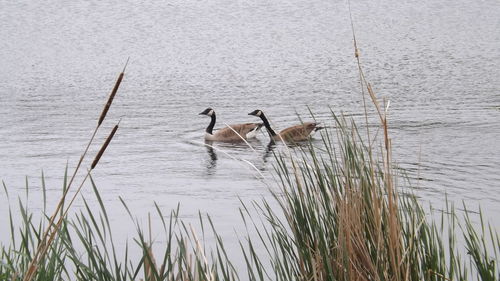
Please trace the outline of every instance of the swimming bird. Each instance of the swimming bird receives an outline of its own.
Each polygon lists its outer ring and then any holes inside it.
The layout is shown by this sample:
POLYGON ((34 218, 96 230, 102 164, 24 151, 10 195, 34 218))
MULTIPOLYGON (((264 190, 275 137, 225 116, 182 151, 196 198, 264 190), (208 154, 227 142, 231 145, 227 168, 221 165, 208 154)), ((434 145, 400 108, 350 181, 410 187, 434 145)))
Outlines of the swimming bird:
POLYGON ((280 141, 282 140, 290 142, 295 142, 304 141, 308 139, 313 133, 325 127, 318 127, 317 123, 311 122, 305 122, 301 124, 289 127, 277 133, 272 129, 266 117, 262 111, 257 109, 248 114, 255 116, 260 117, 264 124, 270 136, 272 141, 280 141))
POLYGON ((213 130, 216 120, 216 116, 215 112, 212 108, 208 108, 203 111, 198 115, 206 115, 211 117, 211 121, 205 131, 205 139, 212 141, 228 141, 226 142, 242 141, 242 138, 246 139, 255 138, 258 132, 261 128, 263 124, 261 123, 252 123, 236 124, 228 125, 230 126, 218 130, 214 132, 213 130))

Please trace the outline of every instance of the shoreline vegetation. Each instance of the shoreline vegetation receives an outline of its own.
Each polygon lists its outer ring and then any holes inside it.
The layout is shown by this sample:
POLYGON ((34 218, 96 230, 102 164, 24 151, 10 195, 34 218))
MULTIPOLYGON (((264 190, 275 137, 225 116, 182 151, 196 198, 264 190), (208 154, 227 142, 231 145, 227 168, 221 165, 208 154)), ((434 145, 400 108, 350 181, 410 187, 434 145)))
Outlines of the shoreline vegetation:
MULTIPOLYGON (((8 215, 10 224, 1 227, 5 230, 10 229, 11 243, 0 246, 0 280, 27 280, 30 272, 32 280, 204 280, 499 280, 498 259, 500 240, 495 230, 485 224, 480 213, 480 225, 475 224, 470 216, 478 216, 466 209, 460 217, 451 206, 441 212, 441 221, 434 220, 427 215, 415 197, 401 192, 395 183, 404 176, 395 173, 390 162, 390 149, 377 154, 365 144, 354 121, 331 113, 337 129, 327 129, 321 135, 322 145, 316 148, 311 142, 297 149, 277 153, 275 171, 280 188, 272 193, 280 208, 271 208, 269 201, 243 203, 240 212, 248 234, 238 240, 247 270, 237 271, 226 252, 223 239, 214 228, 217 222, 208 217, 199 217, 203 231, 201 235, 178 217, 179 207, 167 214, 155 204, 156 213, 162 222, 166 244, 153 243, 150 229, 142 229, 136 221, 135 245, 143 255, 130 256, 128 243, 123 256, 119 256, 109 219, 98 189, 89 173, 90 184, 101 210, 95 210, 83 199, 84 208, 70 218, 65 210, 59 223, 50 228, 50 217, 45 211, 39 221, 34 220, 38 215, 30 212, 24 203, 19 200, 21 223, 16 224, 11 208, 8 215), (43 234, 55 231, 54 238, 47 240, 45 253, 34 263, 37 251, 42 248, 43 234), (198 237, 205 237, 205 231, 212 232, 214 246, 207 249, 198 237), (457 238, 466 241, 464 245, 456 244, 457 238), (258 235, 250 235, 249 229, 258 235)), ((133 222, 133 210, 120 198, 133 222)), ((68 201, 61 204, 69 208, 68 201)), ((70 182, 66 176, 65 187, 70 182)))
MULTIPOLYGON (((388 114, 389 102, 379 100, 365 77, 354 37, 355 49, 366 120, 368 125, 368 98, 374 107, 380 123, 376 132, 370 131, 370 125, 363 131, 353 120, 331 113, 336 129, 325 129, 321 134, 321 145, 317 146, 310 142, 294 150, 285 147, 284 151, 276 153, 275 175, 280 189, 271 192, 279 207, 273 210, 269 201, 253 202, 251 208, 243 202, 240 211, 245 226, 257 234, 240 238, 239 243, 246 268, 238 272, 227 254, 223 237, 219 236, 210 217, 200 217, 200 221, 215 237, 214 246, 207 249, 191 226, 178 219, 179 209, 173 210, 167 215, 155 204, 157 214, 161 220, 167 238, 159 256, 146 230, 136 224, 137 233, 134 240, 142 255, 130 257, 128 243, 123 256, 119 256, 107 212, 91 174, 117 130, 116 125, 94 160, 84 179, 74 192, 73 181, 101 124, 105 119, 125 72, 125 67, 119 76, 100 117, 94 132, 72 176, 65 178, 63 194, 52 215, 44 210, 39 220, 34 220, 41 214, 33 214, 19 199, 20 223, 14 221, 12 206, 9 212, 9 225, 1 226, 4 231, 10 231, 11 239, 7 244, 0 244, 0 280, 146 280, 197 280, 447 280, 496 280, 500 278, 499 260, 500 242, 498 234, 480 218, 480 225, 475 225, 465 205, 463 216, 459 216, 452 205, 441 213, 441 221, 429 218, 415 197, 403 192, 397 184, 406 179, 393 168, 391 141, 389 134, 388 114), (82 197, 84 208, 70 217, 67 213, 88 178, 101 209, 92 209, 82 197), (457 244, 457 238, 463 239, 463 244, 457 244)), ((120 198, 131 218, 134 214, 120 198)), ((9 188, 4 186, 7 197, 9 188)))

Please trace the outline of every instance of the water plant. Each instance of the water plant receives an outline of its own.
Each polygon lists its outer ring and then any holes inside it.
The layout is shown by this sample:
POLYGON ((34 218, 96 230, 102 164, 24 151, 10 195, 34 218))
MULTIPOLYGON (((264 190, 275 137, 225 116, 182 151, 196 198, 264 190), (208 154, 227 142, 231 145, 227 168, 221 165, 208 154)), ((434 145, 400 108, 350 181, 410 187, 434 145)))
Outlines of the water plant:
MULTIPOLYGON (((135 244, 142 254, 130 257, 128 243, 123 256, 118 256, 105 206, 92 177, 90 182, 100 208, 97 212, 83 199, 85 208, 71 218, 66 214, 43 260, 38 261, 32 280, 199 280, 472 280, 499 280, 498 255, 500 249, 499 236, 481 220, 478 228, 467 210, 459 221, 459 215, 452 206, 443 212, 440 223, 426 213, 414 196, 402 194, 395 184, 403 176, 393 173, 386 150, 376 153, 367 146, 356 123, 349 119, 331 113, 337 129, 328 129, 322 134, 321 143, 312 142, 301 148, 289 149, 276 154, 276 173, 280 188, 271 192, 281 208, 272 208, 269 201, 243 203, 241 210, 242 218, 247 227, 256 230, 239 241, 247 271, 237 271, 226 251, 223 238, 217 232, 211 218, 200 215, 201 236, 208 229, 215 237, 214 248, 206 249, 193 227, 179 219, 179 207, 166 215, 155 203, 155 211, 161 222, 167 242, 163 245, 153 244, 147 230, 137 225, 135 244), (465 245, 456 245, 457 233, 465 240, 465 245), (153 251, 153 245, 161 252, 153 251)), ((20 280, 26 276, 45 228, 51 221, 47 214, 35 223, 33 215, 19 199, 20 221, 18 226, 11 210, 9 214, 11 241, 1 247, 0 280, 20 280)), ((124 207, 133 219, 133 213, 122 199, 124 207)))

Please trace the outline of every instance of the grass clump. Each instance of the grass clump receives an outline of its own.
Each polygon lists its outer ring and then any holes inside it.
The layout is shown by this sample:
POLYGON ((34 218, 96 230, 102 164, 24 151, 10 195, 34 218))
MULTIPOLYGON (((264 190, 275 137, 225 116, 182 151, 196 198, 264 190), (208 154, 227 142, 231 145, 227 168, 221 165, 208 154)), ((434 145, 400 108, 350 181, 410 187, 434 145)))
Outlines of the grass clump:
POLYGON ((258 207, 265 216, 267 222, 256 228, 260 234, 260 242, 268 252, 271 265, 272 278, 250 279, 255 280, 498 280, 500 272, 498 266, 498 254, 500 247, 498 236, 490 226, 487 230, 483 221, 474 228, 470 212, 465 211, 461 225, 452 206, 442 212, 441 223, 426 213, 416 198, 407 192, 404 196, 395 184, 403 177, 392 173, 389 150, 382 150, 377 155, 365 144, 355 123, 350 120, 334 116, 337 130, 322 135, 323 145, 316 147, 311 144, 297 155, 279 155, 277 172, 282 188, 273 194, 281 207, 279 211, 272 209, 266 201, 258 207), (464 245, 457 244, 457 239, 466 241, 464 245))
MULTIPOLYGON (((150 230, 141 228, 137 222, 137 233, 134 242, 136 255, 129 255, 131 245, 126 244, 123 255, 119 255, 105 207, 91 177, 91 184, 100 209, 91 208, 85 199, 81 210, 70 218, 66 214, 55 238, 48 248, 44 259, 38 262, 32 280, 267 280, 499 280, 498 255, 500 247, 498 235, 481 220, 477 226, 473 221, 472 214, 466 210, 462 219, 458 220, 455 210, 451 207, 443 212, 440 224, 428 216, 414 196, 402 194, 395 185, 402 176, 393 173, 386 150, 375 153, 366 145, 354 121, 332 115, 337 129, 324 132, 321 137, 322 143, 313 142, 302 148, 276 154, 276 175, 281 187, 272 193, 280 208, 272 208, 270 201, 254 202, 252 208, 244 204, 241 210, 243 222, 256 233, 239 240, 246 268, 238 272, 227 254, 223 238, 219 236, 210 217, 200 216, 201 238, 207 230, 215 237, 214 246, 209 249, 205 248, 193 226, 185 223, 178 218, 179 208, 172 210, 168 216, 155 204, 156 214, 160 219, 165 236, 165 243, 153 243, 150 230), (463 244, 457 244, 457 238, 464 240, 463 244)), ((22 280, 29 269, 35 252, 42 240, 43 229, 51 220, 46 214, 35 223, 33 214, 19 199, 20 221, 16 223, 11 210, 8 215, 11 241, 1 245, 0 280, 22 280)), ((134 215, 122 201, 132 220, 134 215)))

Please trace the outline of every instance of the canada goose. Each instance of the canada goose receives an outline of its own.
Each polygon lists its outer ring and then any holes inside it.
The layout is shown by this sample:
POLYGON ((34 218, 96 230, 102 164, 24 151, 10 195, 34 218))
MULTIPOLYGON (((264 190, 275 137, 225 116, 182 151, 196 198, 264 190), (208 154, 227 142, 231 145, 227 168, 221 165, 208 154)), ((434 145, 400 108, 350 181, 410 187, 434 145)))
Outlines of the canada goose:
POLYGON ((317 123, 311 122, 305 122, 301 124, 289 127, 281 131, 277 134, 271 127, 268 120, 264 114, 261 110, 255 110, 248 115, 260 117, 269 133, 271 140, 276 141, 285 140, 283 141, 295 142, 304 141, 308 139, 312 134, 318 130, 323 129, 323 127, 318 127, 317 123))
POLYGON ((215 112, 212 108, 208 108, 203 111, 198 115, 206 115, 211 117, 211 121, 205 131, 205 139, 212 141, 229 141, 227 142, 241 141, 242 136, 244 139, 255 138, 258 132, 261 128, 263 124, 261 123, 249 123, 228 125, 232 128, 227 127, 220 129, 215 132, 213 130, 216 120, 216 116, 215 112))

